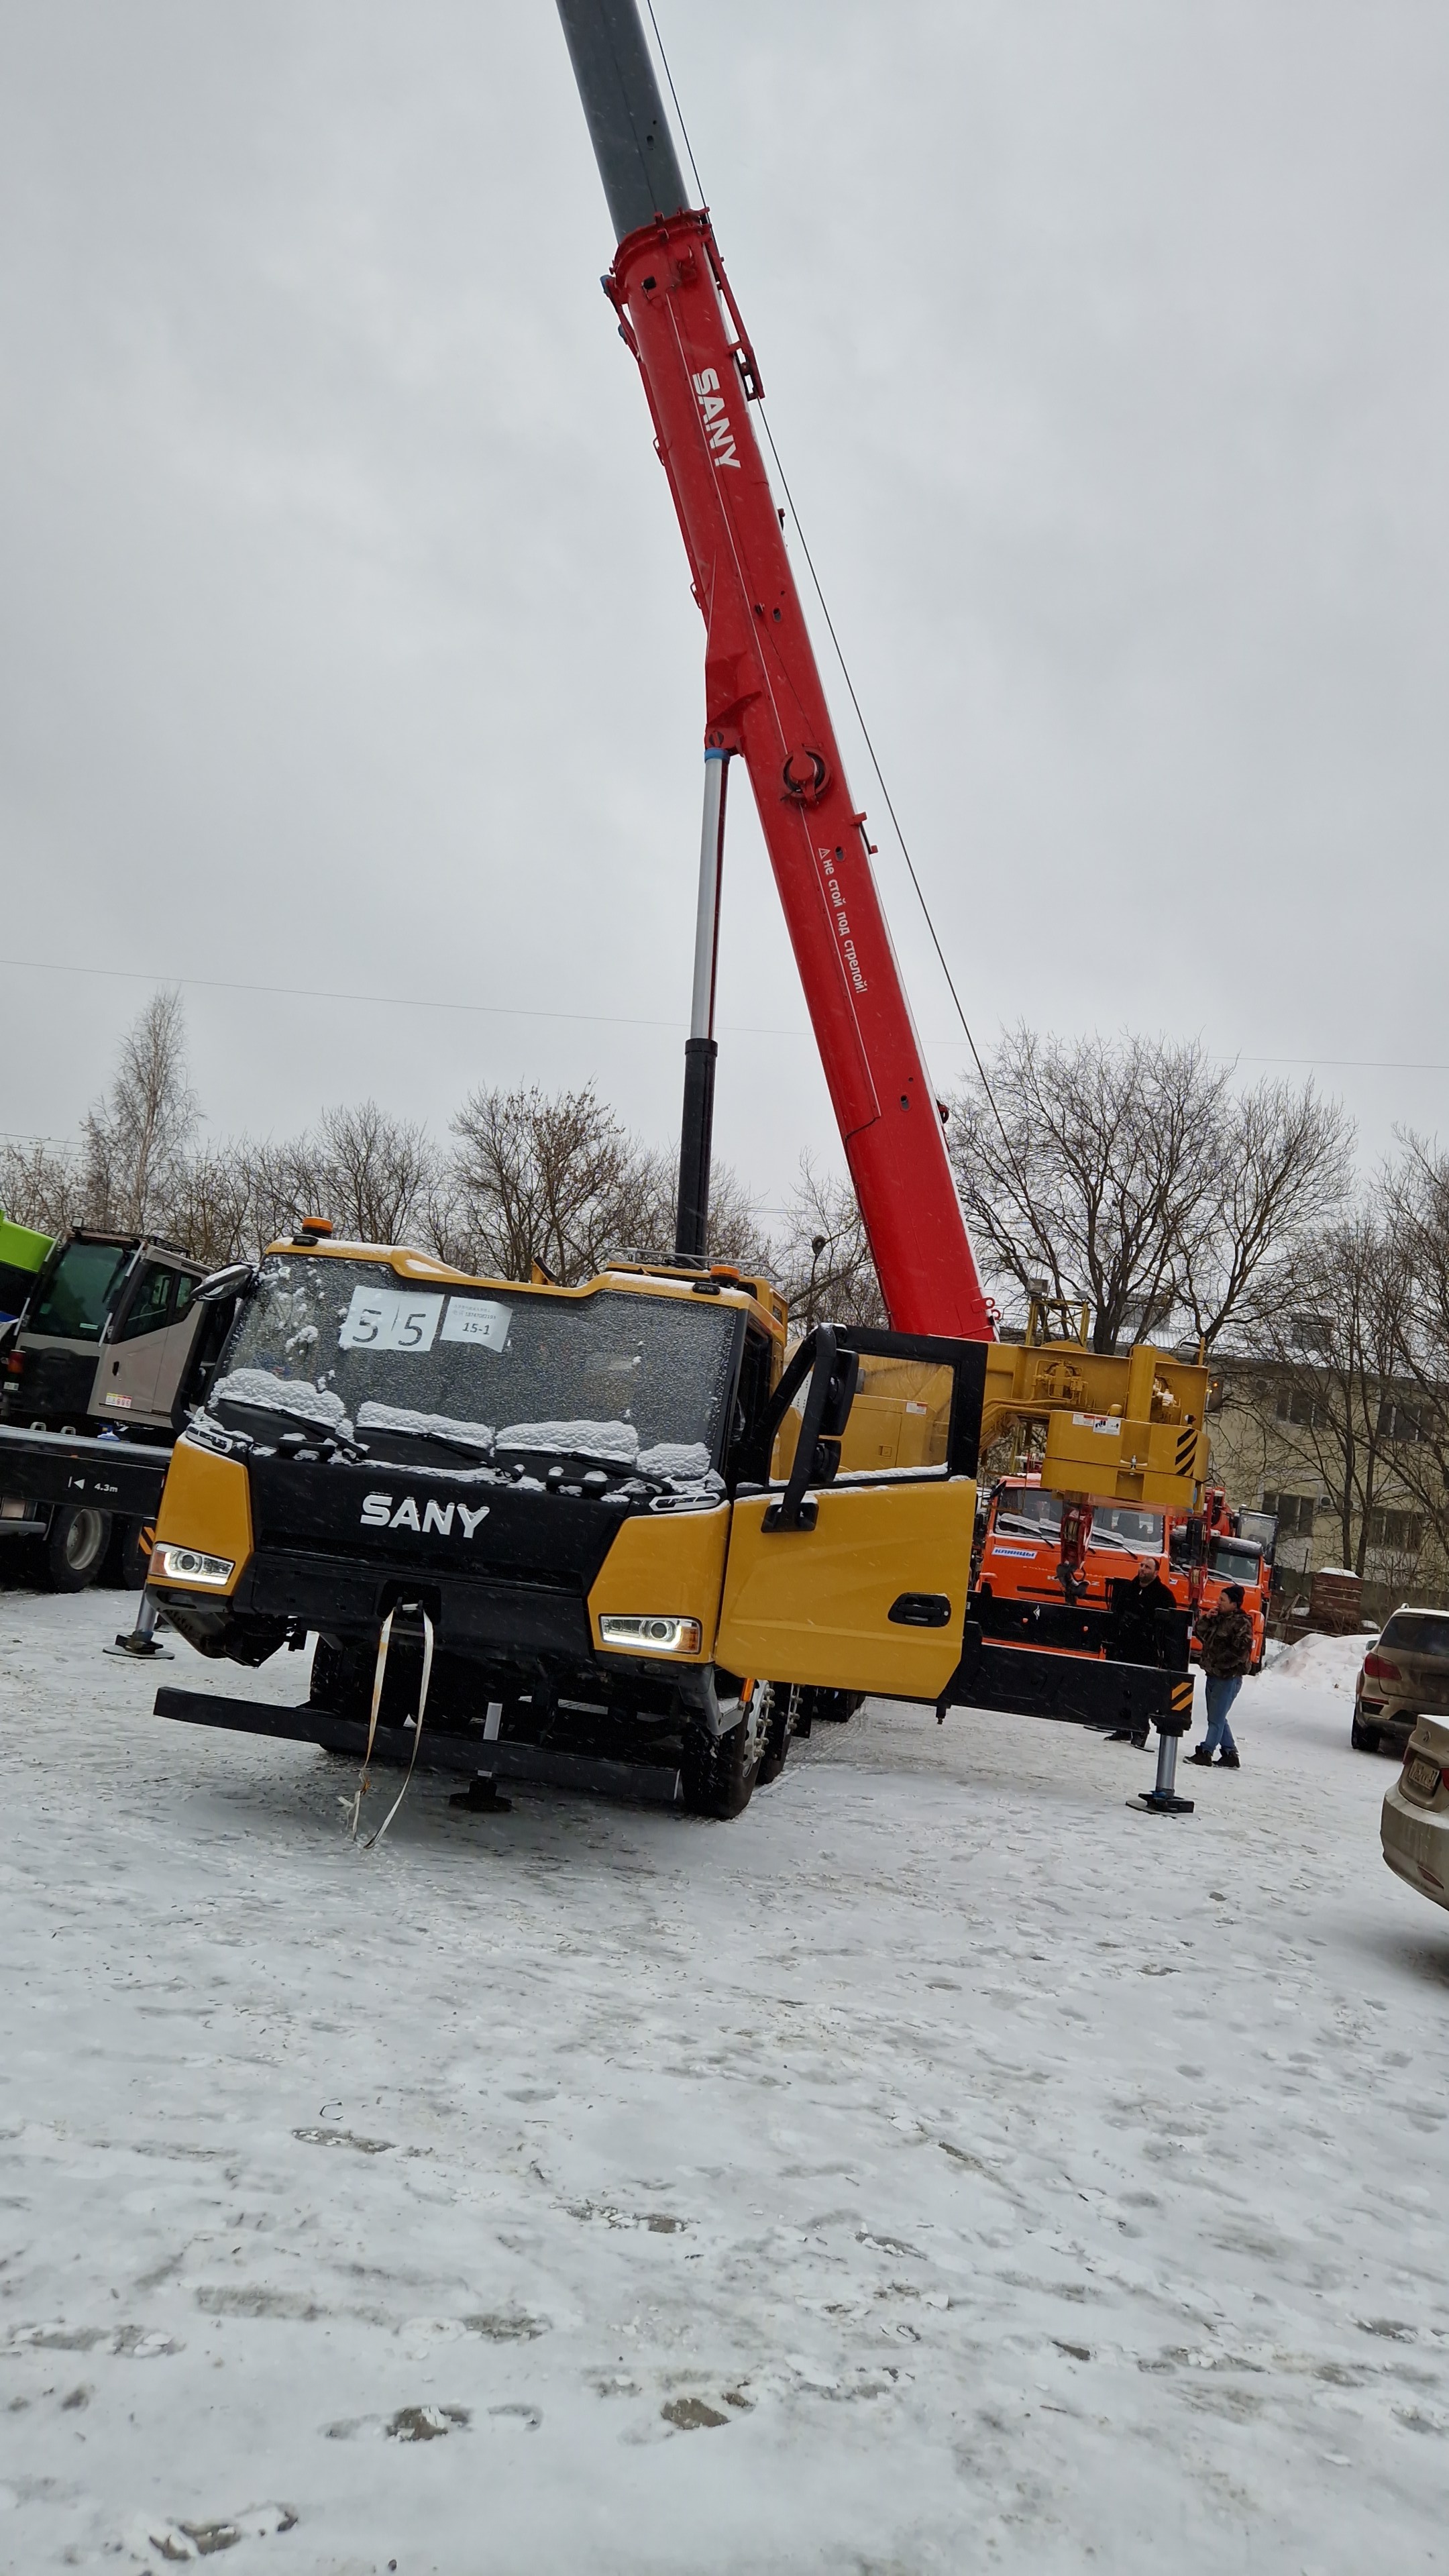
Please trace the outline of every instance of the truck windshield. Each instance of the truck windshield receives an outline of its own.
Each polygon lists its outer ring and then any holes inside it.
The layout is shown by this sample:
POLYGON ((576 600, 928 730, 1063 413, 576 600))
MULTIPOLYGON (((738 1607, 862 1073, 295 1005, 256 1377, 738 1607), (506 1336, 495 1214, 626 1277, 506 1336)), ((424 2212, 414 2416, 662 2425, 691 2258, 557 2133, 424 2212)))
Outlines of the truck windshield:
POLYGON ((264 1264, 208 1403, 222 1413, 290 1415, 378 1448, 431 1438, 455 1453, 460 1445, 478 1456, 581 1458, 644 1474, 701 1475, 720 1462, 733 1383, 738 1313, 716 1301, 601 1291, 584 1299, 523 1289, 413 1285, 382 1264, 272 1255, 264 1264))
MULTIPOLYGON (((1094 1506, 1089 1544, 1146 1553, 1160 1553, 1163 1542, 1163 1515, 1105 1502, 1094 1506)), ((1048 1489, 1029 1487, 1004 1487, 997 1498, 996 1526, 1005 1531, 1055 1537, 1061 1526, 1061 1497, 1048 1489)))
POLYGON ((1090 1543, 1119 1544, 1139 1553, 1160 1554, 1163 1546, 1163 1515, 1131 1506, 1102 1503, 1093 1506, 1090 1543))
POLYGON ((1253 1544, 1220 1539, 1210 1541, 1208 1556, 1208 1571, 1215 1576, 1222 1576, 1246 1586, 1259 1584, 1261 1570, 1260 1550, 1253 1544))
POLYGON ((133 1257, 133 1247, 102 1243, 71 1242, 32 1302, 25 1331, 41 1336, 98 1342, 118 1287, 133 1257))
POLYGON ((1055 1536, 1060 1527, 1061 1509, 1060 1499, 1054 1492, 1032 1487, 1005 1487, 998 1496, 996 1507, 996 1527, 1032 1535, 1055 1536))

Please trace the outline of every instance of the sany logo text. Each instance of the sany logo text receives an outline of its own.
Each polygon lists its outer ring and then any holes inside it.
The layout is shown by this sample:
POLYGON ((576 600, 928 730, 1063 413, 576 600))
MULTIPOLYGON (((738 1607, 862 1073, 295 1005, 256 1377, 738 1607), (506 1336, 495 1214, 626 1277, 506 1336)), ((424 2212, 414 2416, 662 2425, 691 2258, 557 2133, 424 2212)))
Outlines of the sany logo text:
POLYGON ((692 379, 708 444, 713 452, 716 468, 729 467, 740 471, 734 436, 721 392, 719 374, 713 369, 706 369, 693 375, 692 379))
POLYGON ((404 1496, 394 1509, 394 1496, 375 1492, 364 1498, 361 1510, 361 1523, 375 1528, 406 1529, 422 1534, 452 1535, 455 1512, 461 1535, 472 1541, 489 1510, 487 1504, 473 1510, 463 1503, 426 1501, 420 1518, 418 1503, 412 1496, 404 1496))

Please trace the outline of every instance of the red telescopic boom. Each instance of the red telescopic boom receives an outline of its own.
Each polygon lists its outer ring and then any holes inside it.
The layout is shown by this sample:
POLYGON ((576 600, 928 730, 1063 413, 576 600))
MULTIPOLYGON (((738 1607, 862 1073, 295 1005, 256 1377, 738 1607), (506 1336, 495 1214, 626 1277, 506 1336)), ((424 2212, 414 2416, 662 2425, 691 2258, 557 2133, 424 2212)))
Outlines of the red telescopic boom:
MULTIPOLYGON (((640 370, 707 632, 705 750, 719 777, 729 756, 744 757, 844 1147, 891 1322, 898 1331, 991 1339, 994 1332, 945 1153, 940 1111, 923 1060, 872 872, 864 817, 852 799, 749 408, 762 391, 753 353, 724 271, 707 211, 689 207, 634 0, 559 0, 559 8, 619 243, 605 286, 640 370)), ((696 1016, 692 1046, 713 1034, 696 1016)))

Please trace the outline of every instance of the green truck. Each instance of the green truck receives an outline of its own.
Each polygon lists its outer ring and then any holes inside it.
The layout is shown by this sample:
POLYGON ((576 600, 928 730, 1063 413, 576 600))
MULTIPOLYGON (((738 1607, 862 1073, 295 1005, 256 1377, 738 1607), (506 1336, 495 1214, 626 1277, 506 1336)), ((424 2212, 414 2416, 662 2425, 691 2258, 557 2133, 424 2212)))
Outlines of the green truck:
POLYGON ((0 1211, 0 1327, 19 1315, 52 1248, 52 1239, 43 1233, 16 1223, 0 1211))
POLYGON ((55 1241, 7 1222, 0 1236, 0 1256, 24 1295, 8 1309, 0 1297, 0 1538, 25 1543, 28 1571, 48 1589, 80 1590, 104 1575, 132 1588, 144 1581, 149 1538, 171 1444, 203 1393, 230 1325, 235 1301, 214 1305, 194 1298, 204 1267, 181 1248, 158 1237, 77 1228, 55 1241))

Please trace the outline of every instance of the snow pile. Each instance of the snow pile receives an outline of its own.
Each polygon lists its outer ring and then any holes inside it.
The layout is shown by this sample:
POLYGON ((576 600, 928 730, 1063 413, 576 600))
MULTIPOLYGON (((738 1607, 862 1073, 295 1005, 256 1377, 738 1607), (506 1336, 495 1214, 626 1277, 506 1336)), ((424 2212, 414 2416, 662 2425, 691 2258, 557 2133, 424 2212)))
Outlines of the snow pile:
MULTIPOLYGON (((1347 1746, 1357 1642, 1313 1639, 1243 1691, 1232 1715, 1245 1769, 1185 1773, 1197 1814, 1168 1823, 1126 1807, 1153 1760, 1063 1725, 872 1704, 846 1728, 821 1726, 733 1826, 517 1788, 508 1816, 451 1809, 452 1779, 419 1773, 387 1844, 366 1857, 341 1834, 353 1771, 305 1748, 155 1720, 156 1670, 101 1660, 118 1596, 47 1598, 0 1590, 0 1756, 4 1759, 0 2387, 5 2565, 152 2568, 217 2551, 230 2576, 529 2570, 529 2576, 852 2576, 864 2568, 920 2576, 1162 2576, 1440 2566, 1449 2406, 1449 2133, 1442 2083, 1449 1922, 1382 1867, 1376 1817, 1392 1768, 1347 1746)), ((280 1703, 306 1696, 304 1658, 245 1673, 179 1651, 163 1680, 280 1703)))

